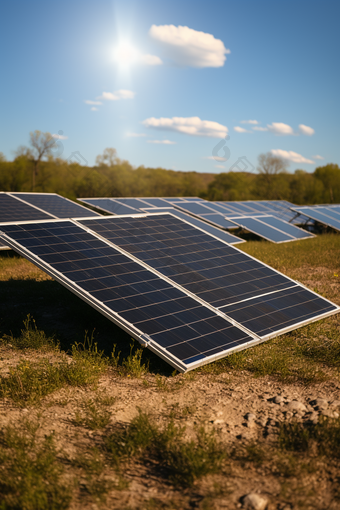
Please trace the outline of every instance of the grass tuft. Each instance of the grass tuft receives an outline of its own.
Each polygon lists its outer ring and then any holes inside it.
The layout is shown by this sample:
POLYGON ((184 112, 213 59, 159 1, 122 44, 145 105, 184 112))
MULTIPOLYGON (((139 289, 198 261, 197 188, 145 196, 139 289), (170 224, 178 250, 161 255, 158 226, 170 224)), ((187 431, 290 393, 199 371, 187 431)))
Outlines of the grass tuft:
POLYGON ((47 337, 44 331, 38 329, 35 321, 29 313, 26 318, 23 322, 24 326, 19 337, 14 337, 13 334, 8 335, 4 335, 0 340, 1 343, 11 346, 18 349, 34 349, 38 350, 59 349, 59 343, 52 337, 47 337))
POLYGON ((188 441, 184 439, 184 428, 177 427, 172 420, 161 430, 151 419, 148 415, 140 411, 127 427, 118 429, 105 439, 105 445, 115 465, 119 467, 120 463, 130 458, 135 457, 157 461, 167 472, 170 479, 181 486, 191 486, 196 480, 209 473, 214 473, 220 468, 225 455, 224 449, 216 439, 213 432, 208 433, 202 427, 197 430, 195 440, 188 441))
POLYGON ((57 453, 52 435, 46 437, 38 442, 37 435, 39 425, 28 420, 14 427, 9 426, 2 430, 0 436, 0 510, 66 510, 71 500, 71 488, 62 480, 63 468, 57 461, 57 453))

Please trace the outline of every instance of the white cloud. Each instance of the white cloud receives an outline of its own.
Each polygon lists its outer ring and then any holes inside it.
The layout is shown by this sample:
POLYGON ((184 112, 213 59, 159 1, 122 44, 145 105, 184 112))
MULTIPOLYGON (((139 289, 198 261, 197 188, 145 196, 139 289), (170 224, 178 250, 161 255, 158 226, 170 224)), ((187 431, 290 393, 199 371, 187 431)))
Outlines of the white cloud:
POLYGON ((151 66, 155 66, 162 65, 163 63, 161 59, 157 56, 148 54, 143 54, 145 55, 141 55, 140 59, 141 63, 147 65, 151 66))
POLYGON ((102 95, 97 97, 97 99, 114 101, 124 99, 130 99, 134 98, 135 94, 135 92, 129 90, 121 89, 114 92, 115 93, 107 92, 103 92, 102 95))
POLYGON ((126 133, 126 136, 129 137, 144 137, 147 135, 144 133, 139 133, 130 132, 126 133))
POLYGON ((289 135, 293 135, 294 133, 293 128, 290 126, 286 124, 282 123, 272 123, 271 125, 267 124, 267 126, 268 130, 276 135, 283 135, 281 136, 289 135))
POLYGON ((227 158, 218 156, 206 156, 208 157, 204 157, 201 159, 205 159, 217 161, 227 161, 227 158))
POLYGON ((186 26, 165 25, 161 26, 152 25, 149 31, 149 35, 159 43, 162 47, 166 56, 172 60, 178 65, 200 68, 209 67, 222 67, 226 59, 225 54, 230 53, 230 50, 225 48, 224 43, 210 34, 194 30, 186 26))
POLYGON ((271 153, 275 156, 288 160, 295 163, 303 163, 314 164, 314 161, 310 160, 295 152, 277 149, 275 150, 271 150, 271 153))
POLYGON ((86 100, 84 102, 89 105, 102 105, 102 102, 98 101, 86 100))
POLYGON ((314 158, 312 159, 320 160, 324 160, 324 157, 323 157, 319 155, 311 156, 314 158))
POLYGON ((150 128, 167 131, 175 131, 184 134, 195 136, 223 138, 227 135, 228 131, 227 127, 213 121, 202 120, 198 117, 194 117, 184 118, 180 117, 166 118, 161 118, 157 119, 153 117, 145 120, 142 123, 145 127, 150 128))
POLYGON ((215 168, 224 169, 226 168, 222 165, 215 165, 215 168))
POLYGON ((268 131, 268 128, 257 126, 256 126, 252 128, 253 130, 260 131, 268 131))
POLYGON ((300 132, 304 135, 311 136, 315 133, 315 130, 312 128, 308 126, 301 124, 300 123, 299 128, 300 132))
POLYGON ((233 128, 234 130, 235 131, 239 133, 248 133, 252 132, 248 130, 239 126, 237 126, 233 128))
POLYGON ((91 106, 91 111, 98 111, 98 108, 93 106, 92 108, 91 106))
MULTIPOLYGON (((52 134, 52 137, 56 139, 63 140, 69 139, 68 138, 68 137, 63 135, 63 134, 52 134)), ((62 131, 60 132, 62 133, 62 131)))
POLYGON ((256 125, 260 123, 256 120, 244 120, 239 123, 246 124, 251 124, 256 125))
POLYGON ((176 142, 168 140, 147 140, 147 143, 159 144, 163 144, 170 145, 176 144, 176 142))

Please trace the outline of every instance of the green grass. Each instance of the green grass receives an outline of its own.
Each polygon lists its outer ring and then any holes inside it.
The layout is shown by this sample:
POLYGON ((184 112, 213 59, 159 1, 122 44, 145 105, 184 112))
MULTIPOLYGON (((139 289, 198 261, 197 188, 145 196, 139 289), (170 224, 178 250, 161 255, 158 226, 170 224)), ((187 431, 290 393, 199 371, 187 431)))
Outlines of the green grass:
POLYGON ((0 337, 0 343, 19 349, 31 349, 40 350, 59 349, 59 344, 54 337, 48 337, 44 331, 38 329, 35 320, 29 313, 26 318, 23 322, 24 323, 24 327, 21 331, 20 335, 16 337, 11 333, 10 335, 5 334, 1 339, 0 337))
POLYGON ((79 426, 83 426, 91 430, 103 429, 107 426, 110 421, 111 416, 111 412, 107 408, 115 402, 115 398, 97 396, 93 399, 84 402, 81 406, 81 410, 77 411, 75 417, 72 421, 73 424, 79 426))
POLYGON ((287 270, 300 268, 304 266, 324 267, 338 272, 340 265, 340 234, 323 234, 311 239, 287 243, 277 244, 264 241, 250 241, 237 246, 241 250, 269 265, 276 269, 284 272, 287 270))
POLYGON ((207 432, 201 427, 197 429, 195 440, 184 440, 184 428, 177 427, 172 420, 162 429, 155 424, 146 413, 140 412, 127 427, 117 429, 105 439, 106 449, 115 465, 119 467, 122 462, 132 458, 137 458, 154 462, 163 468, 172 482, 184 486, 192 486, 195 481, 206 474, 218 472, 226 455, 223 448, 216 438, 213 432, 207 432))
POLYGON ((96 383, 103 372, 107 369, 108 361, 98 349, 92 338, 88 338, 87 334, 83 343, 76 343, 72 348, 72 359, 70 363, 65 358, 58 362, 52 363, 47 357, 36 362, 28 360, 20 361, 16 367, 10 370, 10 375, 0 377, 0 397, 5 398, 11 398, 17 405, 29 405, 38 403, 44 397, 65 386, 81 386, 92 385, 96 383))
POLYGON ((297 452, 307 452, 311 453, 315 452, 320 455, 324 455, 330 458, 340 459, 340 418, 331 418, 321 417, 318 423, 307 426, 299 422, 283 423, 280 428, 278 437, 280 446, 282 450, 297 452))
POLYGON ((29 421, 25 421, 12 427, 9 426, 2 430, 0 436, 0 510, 66 510, 71 500, 71 487, 62 479, 63 469, 57 459, 57 453, 52 434, 39 441, 36 435, 40 425, 29 421))

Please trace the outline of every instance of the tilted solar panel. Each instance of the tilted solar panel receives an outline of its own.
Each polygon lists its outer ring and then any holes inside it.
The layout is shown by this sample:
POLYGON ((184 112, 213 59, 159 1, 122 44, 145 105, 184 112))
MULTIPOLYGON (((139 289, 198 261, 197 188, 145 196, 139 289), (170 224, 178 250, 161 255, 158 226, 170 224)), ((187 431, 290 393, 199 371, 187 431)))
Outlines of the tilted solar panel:
POLYGON ((11 195, 26 202, 27 203, 39 208, 44 211, 58 218, 75 218, 82 217, 99 216, 99 214, 78 204, 77 204, 66 198, 53 193, 26 193, 11 193, 11 195))
MULTIPOLYGON (((223 310, 228 305, 232 305, 255 298, 261 299, 271 309, 276 298, 283 297, 282 291, 288 289, 304 292, 300 302, 296 302, 296 294, 291 304, 286 294, 284 303, 296 307, 294 318, 295 324, 299 325, 328 313, 339 311, 339 307, 321 297, 294 281, 237 249, 220 241, 169 215, 153 215, 139 218, 105 218, 93 220, 80 220, 80 223, 116 245, 139 261, 141 261, 194 296, 217 309, 223 310), (315 311, 309 302, 318 303, 315 311), (311 311, 306 312, 306 308, 311 307, 311 311)), ((266 312, 261 319, 262 330, 270 329, 271 333, 267 333, 260 338, 266 339, 275 334, 280 334, 289 328, 293 329, 293 323, 287 324, 287 317, 283 314, 272 315, 266 312)), ((249 329, 252 333, 257 335, 256 330, 249 329)))
POLYGON ((177 209, 170 207, 163 207, 161 208, 152 208, 154 209, 145 208, 144 211, 150 213, 168 212, 177 217, 214 236, 221 240, 230 244, 240 244, 246 241, 225 231, 215 227, 199 219, 189 215, 177 209))
POLYGON ((28 204, 6 193, 0 193, 0 222, 6 222, 32 220, 39 220, 50 219, 51 215, 36 208, 31 206, 28 204))
POLYGON ((230 219, 237 225, 244 228, 250 232, 254 233, 267 240, 275 243, 279 243, 291 241, 296 240, 296 238, 262 222, 260 218, 256 218, 244 216, 237 218, 230 219))
POLYGON ((109 198, 83 198, 78 200, 93 206, 103 211, 118 215, 127 214, 135 214, 139 212, 139 210, 127 205, 120 203, 113 199, 109 198))
POLYGON ((328 226, 340 231, 340 221, 327 215, 323 208, 319 207, 299 207, 295 206, 293 210, 296 212, 321 223, 328 226))
POLYGON ((306 239, 315 237, 313 234, 295 226, 285 221, 270 215, 265 216, 257 217, 257 221, 259 221, 275 228, 291 236, 295 239, 306 239))
POLYGON ((5 239, 14 249, 40 267, 73 292, 128 332, 142 343, 182 372, 222 356, 228 349, 238 349, 254 339, 244 328, 236 326, 223 315, 200 301, 187 295, 184 289, 175 286, 150 268, 110 245, 75 222, 69 221, 56 220, 48 222, 0 225, 0 231, 6 235, 5 239))
POLYGON ((318 319, 339 312, 339 307, 251 257, 171 215, 165 213, 130 217, 101 217, 78 220, 58 220, 42 222, 0 225, 3 240, 128 332, 179 370, 185 371, 318 319), (243 306, 244 314, 239 311, 243 306))

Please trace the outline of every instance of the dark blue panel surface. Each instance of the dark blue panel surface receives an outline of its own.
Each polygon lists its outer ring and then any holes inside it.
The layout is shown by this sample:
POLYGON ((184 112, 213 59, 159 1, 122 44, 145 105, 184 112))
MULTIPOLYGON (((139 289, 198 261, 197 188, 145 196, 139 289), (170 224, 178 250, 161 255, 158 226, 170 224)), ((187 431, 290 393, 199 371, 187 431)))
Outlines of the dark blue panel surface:
POLYGON ((287 234, 296 238, 296 239, 313 238, 314 236, 310 233, 304 230, 294 226, 282 220, 272 216, 264 216, 258 219, 262 222, 275 228, 279 229, 287 234))
POLYGON ((218 307, 265 293, 283 289, 294 285, 292 281, 256 260, 230 246, 226 245, 176 218, 169 215, 153 215, 143 218, 105 218, 94 221, 90 220, 80 220, 80 222, 133 255, 186 289, 214 306, 218 307))
POLYGON ((13 193, 13 195, 28 203, 40 208, 50 214, 58 218, 73 218, 98 216, 98 213, 86 208, 55 194, 35 193, 19 193, 17 194, 13 193))
POLYGON ((103 210, 104 211, 109 212, 113 214, 119 215, 128 214, 136 214, 140 212, 139 210, 126 205, 109 198, 88 198, 80 200, 83 202, 103 210))
POLYGON ((250 231, 273 242, 282 242, 291 241, 295 239, 291 236, 279 231, 272 227, 263 223, 255 218, 247 217, 241 217, 233 219, 233 220, 237 225, 241 226, 250 231))
POLYGON ((240 303, 221 308, 224 313, 252 331, 260 336, 271 334, 283 328, 287 328, 300 322, 307 321, 322 314, 336 309, 336 307, 322 298, 311 292, 303 288, 297 286, 295 287, 240 303))
POLYGON ((310 207, 304 207, 300 208, 296 207, 296 211, 300 212, 304 215, 319 222, 332 227, 333 228, 337 230, 340 230, 340 220, 336 220, 336 219, 326 215, 325 213, 319 210, 319 208, 315 207, 316 208, 310 207))
POLYGON ((44 264, 48 264, 55 276, 68 284, 67 279, 72 282, 80 295, 85 292, 98 303, 112 311, 113 321, 116 314, 148 336, 170 354, 186 364, 193 363, 191 359, 200 356, 201 359, 233 347, 252 340, 250 336, 186 294, 95 236, 70 221, 18 225, 1 225, 0 230, 33 254, 44 264), (209 340, 204 342, 206 334, 209 340))
POLYGON ((12 196, 8 195, 4 193, 0 193, 0 222, 26 221, 33 220, 39 220, 50 219, 51 216, 19 200, 12 196))

